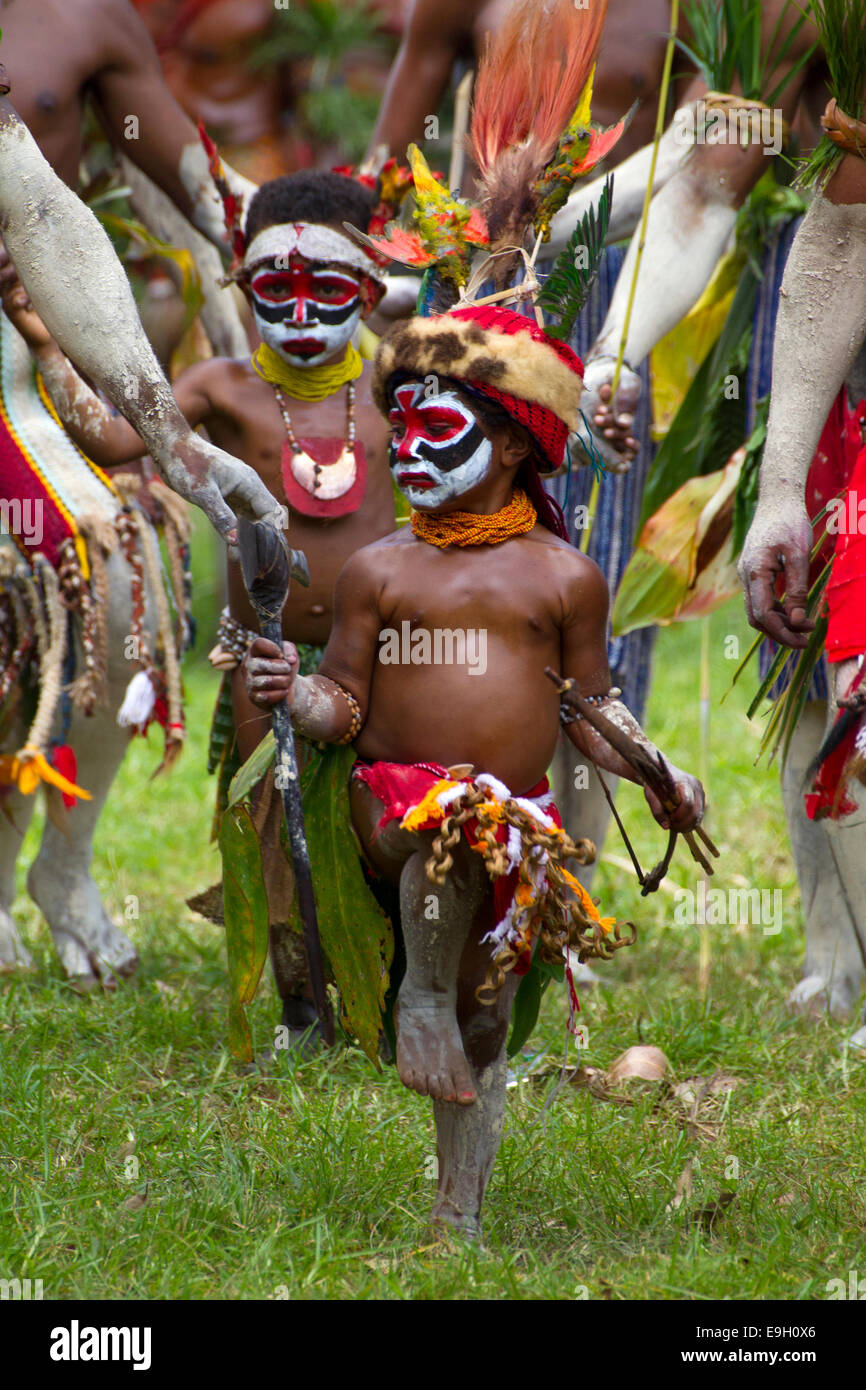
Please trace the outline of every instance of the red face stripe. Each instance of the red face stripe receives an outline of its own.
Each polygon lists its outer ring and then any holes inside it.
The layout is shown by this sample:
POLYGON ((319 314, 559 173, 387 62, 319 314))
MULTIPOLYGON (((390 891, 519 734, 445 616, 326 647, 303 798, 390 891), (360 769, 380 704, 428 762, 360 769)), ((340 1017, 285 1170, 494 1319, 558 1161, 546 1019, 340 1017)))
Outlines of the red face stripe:
POLYGON ((422 440, 436 447, 446 446, 467 432, 467 420, 457 412, 442 407, 423 411, 391 412, 391 422, 400 432, 395 435, 395 457, 399 462, 414 458, 413 448, 417 441, 422 440))
MULTIPOLYGON (((395 407, 388 413, 393 435, 390 450, 390 466, 397 469, 413 464, 432 465, 436 472, 450 472, 467 462, 484 443, 485 437, 469 407, 451 397, 450 404, 436 396, 427 397, 422 386, 416 382, 402 384, 394 391, 395 407)), ((399 470, 396 479, 401 482, 399 470)))
POLYGON ((257 297, 269 303, 279 304, 297 298, 316 300, 333 305, 346 304, 359 295, 359 282, 336 272, 324 271, 290 271, 263 271, 252 278, 251 287, 257 297))

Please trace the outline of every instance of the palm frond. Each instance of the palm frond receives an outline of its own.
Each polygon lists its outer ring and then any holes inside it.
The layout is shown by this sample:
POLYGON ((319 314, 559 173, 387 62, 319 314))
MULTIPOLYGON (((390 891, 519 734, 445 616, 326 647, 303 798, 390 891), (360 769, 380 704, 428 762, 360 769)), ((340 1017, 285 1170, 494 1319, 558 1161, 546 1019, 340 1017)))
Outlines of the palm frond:
POLYGON ((584 305, 598 272, 610 218, 614 178, 612 174, 607 177, 597 205, 589 208, 577 225, 537 297, 540 307, 546 312, 558 316, 560 323, 547 327, 548 335, 564 340, 570 336, 575 321, 584 305))

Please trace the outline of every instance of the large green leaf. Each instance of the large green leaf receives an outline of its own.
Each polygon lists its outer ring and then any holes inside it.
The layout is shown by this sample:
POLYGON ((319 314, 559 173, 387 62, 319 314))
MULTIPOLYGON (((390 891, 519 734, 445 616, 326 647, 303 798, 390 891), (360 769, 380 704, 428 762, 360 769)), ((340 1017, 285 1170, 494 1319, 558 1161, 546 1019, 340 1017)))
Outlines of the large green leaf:
MULTIPOLYGON (((379 1032, 394 951, 393 929, 388 918, 377 903, 365 879, 350 816, 347 787, 350 770, 356 756, 352 748, 328 745, 323 751, 310 747, 300 780, 306 833, 312 871, 322 948, 341 997, 345 1025, 374 1063, 378 1064, 379 1032)), ((248 799, 253 789, 273 764, 274 736, 269 732, 233 779, 220 836, 225 878, 228 864, 226 855, 235 851, 235 831, 229 824, 236 812, 243 812, 250 826, 248 799)), ((250 938, 250 916, 242 901, 238 904, 237 951, 242 955, 243 931, 250 938)), ((236 992, 233 987, 229 1034, 244 1042, 245 1015, 239 1025, 236 992)), ((289 925, 300 934, 302 927, 295 903, 289 925)), ((256 841, 257 870, 264 895, 260 852, 256 841)), ((253 948, 246 942, 247 958, 253 948)), ((226 903, 227 931, 229 907, 226 903)))
POLYGON ((748 342, 759 282, 748 267, 743 273, 727 318, 717 341, 698 371, 651 466, 644 490, 641 527, 681 485, 691 478, 713 472, 723 467, 744 437, 744 364, 748 359, 748 342), (726 376, 737 377, 737 395, 726 394, 726 376))
POLYGON ((541 973, 533 964, 522 979, 515 995, 511 1018, 511 1030, 507 1045, 507 1056, 512 1056, 522 1047, 532 1033, 538 1017, 543 991, 543 983, 541 973))
POLYGON ((683 599, 688 584, 688 573, 674 563, 668 563, 648 551, 638 549, 633 553, 616 594, 611 618, 613 635, 620 636, 649 625, 668 621, 683 599))
POLYGON ((229 808, 241 802, 246 801, 253 789, 274 763, 275 753, 274 731, 271 728, 231 781, 228 794, 228 804, 229 808))
MULTIPOLYGON (((340 993, 345 1026, 377 1066, 379 1034, 394 951, 394 938, 390 921, 374 899, 365 879, 350 818, 347 791, 349 773, 356 756, 352 748, 330 745, 322 752, 312 751, 301 778, 306 833, 310 855, 322 946, 340 993)), ((293 929, 301 930, 296 907, 293 929)))
POLYGON ((268 952, 268 909, 258 837, 248 806, 236 804, 222 818, 219 840, 223 867, 223 896, 229 975, 229 1049, 238 1062, 253 1061, 252 1036, 245 1008, 254 997, 268 952))
POLYGON ((543 995, 552 980, 564 981, 564 969, 562 964, 541 962, 536 952, 528 971, 521 981, 516 992, 511 1017, 511 1028, 506 1050, 508 1058, 515 1055, 526 1042, 535 1028, 543 995))

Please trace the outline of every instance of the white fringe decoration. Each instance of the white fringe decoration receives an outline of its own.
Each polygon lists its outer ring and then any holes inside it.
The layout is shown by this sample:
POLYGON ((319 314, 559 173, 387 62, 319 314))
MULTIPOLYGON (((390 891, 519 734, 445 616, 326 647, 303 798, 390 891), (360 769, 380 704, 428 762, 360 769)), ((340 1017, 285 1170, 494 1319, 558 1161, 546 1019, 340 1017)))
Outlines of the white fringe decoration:
POLYGON ((138 671, 129 682, 122 704, 117 716, 117 723, 122 727, 144 728, 151 716, 155 702, 155 689, 147 671, 138 671))

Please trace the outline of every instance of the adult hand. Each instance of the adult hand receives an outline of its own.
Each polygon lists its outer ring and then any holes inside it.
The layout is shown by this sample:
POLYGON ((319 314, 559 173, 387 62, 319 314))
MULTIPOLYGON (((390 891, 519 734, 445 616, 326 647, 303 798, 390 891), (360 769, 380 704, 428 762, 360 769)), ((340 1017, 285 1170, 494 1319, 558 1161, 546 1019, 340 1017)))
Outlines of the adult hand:
POLYGON ((265 521, 283 530, 287 523, 285 508, 281 507, 252 468, 190 431, 187 437, 177 442, 169 452, 158 457, 152 449, 153 458, 161 468, 166 481, 176 492, 201 509, 231 547, 237 543, 237 515, 265 521))
POLYGON ((613 399, 612 384, 616 364, 615 359, 605 356, 586 361, 581 408, 592 429, 593 438, 608 469, 612 472, 626 472, 639 449, 639 442, 632 433, 634 419, 642 389, 640 377, 626 366, 622 367, 615 400, 613 399))
POLYGON ((815 623, 807 617, 812 528, 803 500, 793 493, 780 495, 777 491, 770 502, 759 503, 744 545, 738 566, 749 623, 779 643, 794 648, 804 648, 815 623), (782 572, 785 577, 785 597, 783 602, 776 597, 776 579, 782 572))

